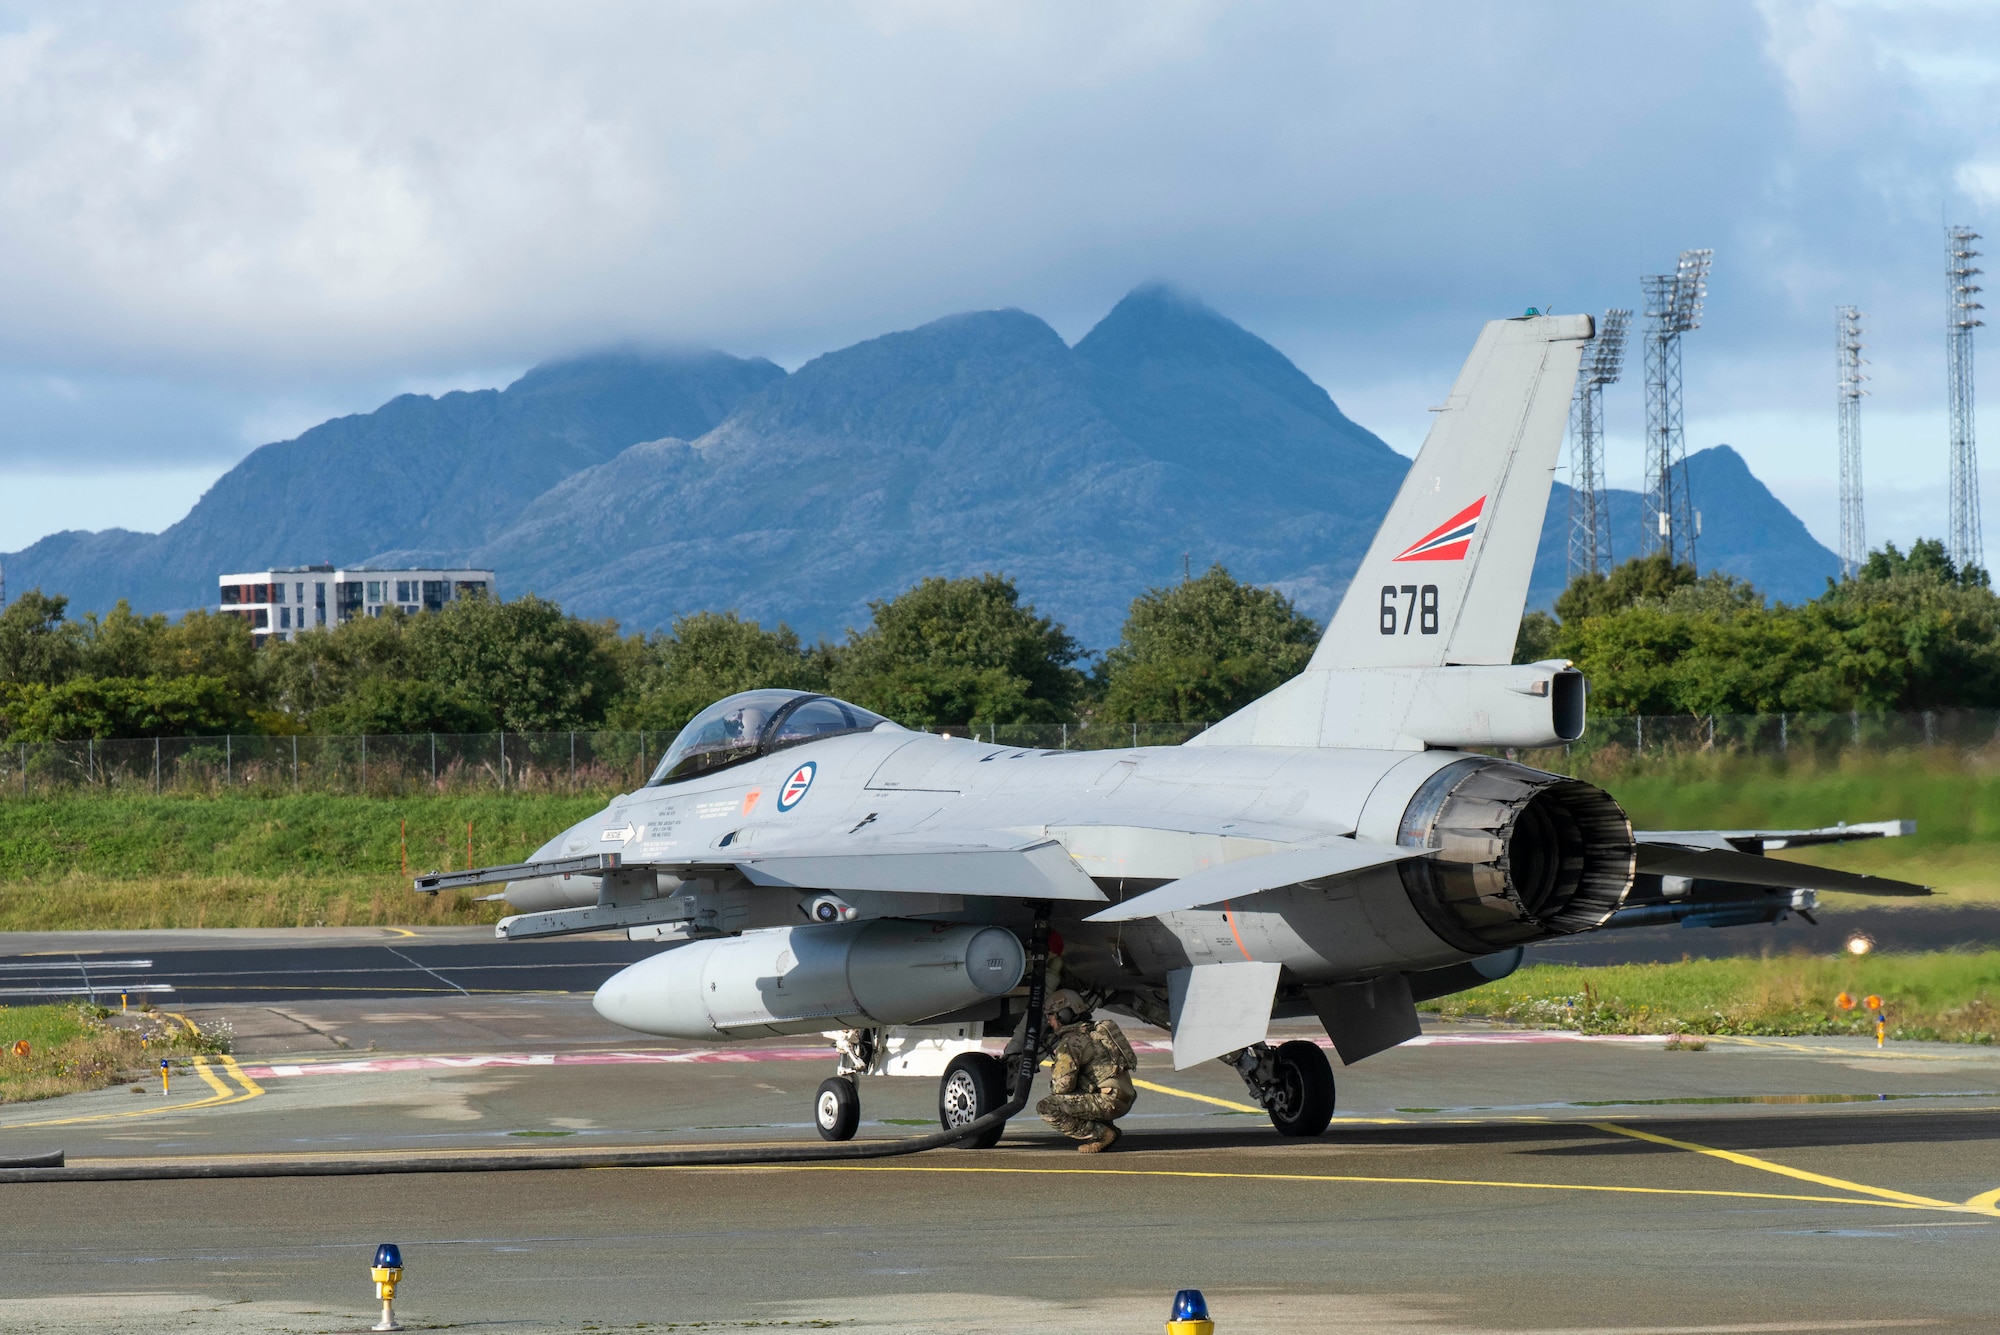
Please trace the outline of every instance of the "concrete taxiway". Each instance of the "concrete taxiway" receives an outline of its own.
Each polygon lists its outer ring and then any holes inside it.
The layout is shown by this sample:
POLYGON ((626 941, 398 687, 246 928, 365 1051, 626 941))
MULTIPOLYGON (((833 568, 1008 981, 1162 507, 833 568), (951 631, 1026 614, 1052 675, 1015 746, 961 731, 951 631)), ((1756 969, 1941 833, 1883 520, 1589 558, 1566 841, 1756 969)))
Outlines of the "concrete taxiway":
MULTIPOLYGON (((1176 1287, 1207 1290, 1222 1332, 1989 1330, 2000 1296, 1991 1257, 2000 1222, 2000 1052, 1981 1048, 1807 1040, 1718 1040, 1702 1052, 1665 1051, 1660 1040, 1601 1040, 1441 1025, 1413 1044, 1339 1072, 1342 1114, 1318 1140, 1281 1141, 1218 1063, 1176 1073, 1157 1033, 1137 1028, 1144 1084, 1123 1145, 1108 1156, 1079 1157, 1031 1117, 1014 1123, 999 1147, 858 1164, 230 1181, 2 1185, 0 1330, 351 1330, 370 1324, 367 1258, 377 1241, 401 1243, 409 1268, 399 1309, 413 1326, 516 1331, 801 1326, 859 1331, 1157 1330, 1176 1287)), ((445 996, 191 1007, 192 1019, 232 1021, 239 1051, 177 1081, 172 1098, 124 1088, 0 1110, 0 1158, 63 1149, 72 1161, 716 1144, 798 1143, 829 1058, 808 1038, 709 1050, 637 1038, 604 1024, 581 996, 445 996)), ((910 1134, 934 1125, 933 1081, 880 1079, 864 1083, 864 1138, 910 1134)))

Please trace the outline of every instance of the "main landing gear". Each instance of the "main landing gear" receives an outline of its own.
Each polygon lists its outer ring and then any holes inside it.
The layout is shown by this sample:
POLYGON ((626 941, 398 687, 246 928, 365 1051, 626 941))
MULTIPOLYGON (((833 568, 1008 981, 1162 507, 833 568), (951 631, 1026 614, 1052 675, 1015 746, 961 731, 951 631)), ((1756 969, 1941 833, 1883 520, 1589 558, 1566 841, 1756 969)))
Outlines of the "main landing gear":
MULTIPOLYGON (((970 1051, 954 1056, 946 1066, 939 1082, 938 1113, 941 1126, 946 1130, 964 1126, 1008 1103, 1006 1063, 986 1052, 970 1051)), ((855 1135, 860 1121, 860 1101, 856 1079, 846 1072, 823 1081, 814 1101, 814 1125, 820 1136, 827 1141, 847 1141, 855 1135)), ((879 1049, 872 1035, 866 1035, 854 1045, 860 1059, 857 1069, 866 1071, 879 1049)), ((961 1144, 962 1148, 990 1148, 999 1141, 1005 1129, 1003 1125, 994 1127, 961 1144)))
POLYGON ((1312 1042, 1292 1039, 1274 1048, 1261 1042, 1223 1057, 1242 1077, 1255 1100, 1265 1108, 1278 1132, 1284 1136, 1311 1137, 1323 1133, 1335 1110, 1335 1083, 1330 1064, 1322 1050, 1312 1042))

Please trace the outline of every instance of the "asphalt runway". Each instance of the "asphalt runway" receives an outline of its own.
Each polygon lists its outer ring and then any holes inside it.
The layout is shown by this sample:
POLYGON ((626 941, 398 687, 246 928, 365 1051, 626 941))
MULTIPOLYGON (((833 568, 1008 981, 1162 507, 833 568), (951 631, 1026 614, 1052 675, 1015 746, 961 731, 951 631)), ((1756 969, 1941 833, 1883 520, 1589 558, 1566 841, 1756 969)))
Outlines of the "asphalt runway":
POLYGON ((497 941, 490 928, 430 929, 301 930, 288 937, 275 933, 179 932, 84 934, 15 934, 0 962, 0 1004, 23 1004, 77 995, 116 1005, 120 995, 176 1005, 362 997, 397 998, 592 991, 625 965, 660 951, 657 943, 593 936, 526 942, 497 941))
MULTIPOLYGON (((1725 1040, 1693 1053, 1637 1042, 1435 1025, 1418 1042, 1339 1071, 1342 1113, 1320 1139, 1282 1141, 1219 1063, 1175 1073, 1156 1033, 1136 1029, 1143 1087, 1118 1151, 1079 1157, 1031 1117, 1014 1123, 999 1147, 861 1164, 198 1182, 5 1185, 0 1331, 314 1331, 363 1329, 373 1320, 366 1269, 375 1242, 400 1242, 409 1268, 398 1311, 414 1327, 501 1331, 825 1328, 847 1331, 1158 1331, 1175 1288, 1205 1289, 1222 1335, 1250 1332, 1715 1332, 1993 1329, 2000 1285, 1992 1259, 2000 1217, 2000 1052, 1984 1048, 1823 1040, 1725 1040)), ((180 1079, 167 1099, 149 1084, 0 1109, 0 1157, 63 1148, 72 1160, 219 1156, 799 1142, 830 1055, 806 1038, 711 1050, 639 1039, 603 1024, 583 997, 453 995, 193 1008, 191 1018, 232 1022, 239 1052, 180 1079)), ((934 1081, 877 1078, 864 1083, 864 1137, 907 1135, 934 1124, 934 1081)))
MULTIPOLYGON (((655 942, 632 942, 611 934, 521 942, 497 941, 488 927, 8 933, 0 960, 0 1005, 83 996, 107 1005, 150 995, 158 1005, 176 1005, 592 992, 617 970, 662 948, 655 942)), ((1866 932, 1881 950, 2000 949, 2000 908, 1927 908, 1827 912, 1816 926, 1794 916, 1778 924, 1716 929, 1667 926, 1593 933, 1530 947, 1528 961, 1595 965, 1743 955, 1839 952, 1854 932, 1866 932)))

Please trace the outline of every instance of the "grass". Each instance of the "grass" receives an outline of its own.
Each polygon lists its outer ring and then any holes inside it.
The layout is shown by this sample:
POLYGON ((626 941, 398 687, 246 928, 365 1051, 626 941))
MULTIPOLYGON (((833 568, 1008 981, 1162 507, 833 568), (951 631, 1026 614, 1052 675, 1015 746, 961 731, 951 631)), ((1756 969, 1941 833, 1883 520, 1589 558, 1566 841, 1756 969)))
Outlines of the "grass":
POLYGON ((1987 1044, 2000 1041, 2000 952, 1961 952, 1853 957, 1797 956, 1682 961, 1678 963, 1584 967, 1539 965, 1479 988, 1424 1004, 1419 1008, 1453 1018, 1484 1018, 1535 1027, 1612 1034, 1764 1035, 1873 1035, 1874 1018, 1860 1007, 1842 1011, 1835 1000, 1844 991, 1857 1000, 1876 993, 1886 1002, 1890 1038, 1987 1044))
POLYGON ((0 1007, 0 1104, 28 1101, 137 1081, 147 1088, 156 1087, 158 1061, 164 1057, 182 1066, 192 1054, 229 1051, 230 1036, 226 1028, 201 1030, 157 1012, 136 1012, 120 1015, 83 1005, 0 1007), (19 1043, 28 1045, 25 1054, 16 1050, 19 1043))
POLYGON ((603 806, 601 796, 499 795, 376 799, 362 796, 88 797, 0 802, 0 930, 64 930, 82 928, 260 927, 473 923, 494 921, 503 906, 479 903, 475 894, 417 896, 409 889, 408 873, 468 866, 466 828, 472 824, 471 865, 519 862, 556 833, 603 806))

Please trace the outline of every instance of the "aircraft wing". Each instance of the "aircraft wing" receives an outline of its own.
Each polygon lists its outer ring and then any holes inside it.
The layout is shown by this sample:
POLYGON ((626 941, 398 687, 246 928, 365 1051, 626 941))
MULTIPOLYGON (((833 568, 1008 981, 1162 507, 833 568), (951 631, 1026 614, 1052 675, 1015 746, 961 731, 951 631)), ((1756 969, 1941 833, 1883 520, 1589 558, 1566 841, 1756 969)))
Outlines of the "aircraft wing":
POLYGON ((1208 867, 1089 916, 1087 922, 1129 921, 1209 905, 1292 884, 1350 873, 1412 857, 1423 856, 1426 850, 1353 839, 1339 839, 1317 847, 1282 851, 1208 867))
POLYGON ((1056 840, 1049 839, 1014 848, 958 847, 906 847, 884 844, 863 849, 809 850, 748 854, 733 864, 755 885, 829 891, 954 894, 1053 900, 1102 902, 1106 897, 1056 840))
POLYGON ((1733 883, 1750 886, 1802 889, 1884 896, 1927 896, 1933 892, 1927 887, 1880 877, 1874 877, 1770 858, 1732 848, 1663 842, 1666 836, 1646 834, 1637 845, 1637 869, 1640 873, 1733 883))
POLYGON ((1106 897, 1054 839, 1041 839, 1012 846, 915 844, 868 841, 823 848, 804 847, 734 853, 719 850, 685 858, 627 859, 615 852, 418 876, 413 888, 428 893, 557 875, 610 875, 654 871, 687 877, 733 869, 754 885, 810 890, 945 894, 1094 902, 1106 897))

